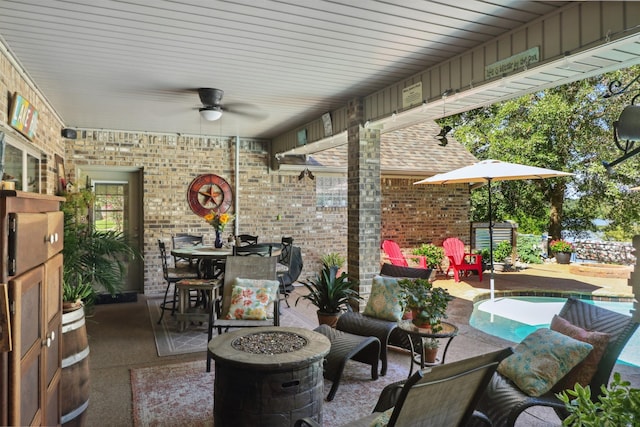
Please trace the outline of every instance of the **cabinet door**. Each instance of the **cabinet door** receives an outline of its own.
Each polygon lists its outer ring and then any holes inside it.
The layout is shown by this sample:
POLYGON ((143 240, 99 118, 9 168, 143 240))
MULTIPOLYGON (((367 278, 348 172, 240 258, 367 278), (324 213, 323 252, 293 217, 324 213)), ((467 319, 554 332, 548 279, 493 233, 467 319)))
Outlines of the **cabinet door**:
POLYGON ((48 215, 44 213, 9 213, 8 252, 8 272, 10 276, 17 275, 27 271, 36 266, 44 263, 48 258, 49 237, 48 228, 48 215))
POLYGON ((47 215, 48 232, 47 230, 48 244, 48 258, 50 258, 62 251, 63 247, 64 225, 64 213, 60 211, 56 212, 48 212, 47 215))
POLYGON ((23 426, 43 424, 43 412, 42 408, 44 385, 42 381, 43 355, 43 343, 45 339, 43 328, 43 316, 44 266, 39 266, 10 281, 11 300, 15 309, 12 316, 13 332, 13 349, 9 355, 9 424, 23 426))
POLYGON ((61 364, 62 350, 61 346, 62 332, 62 290, 63 268, 63 254, 58 254, 45 263, 44 311, 44 323, 47 327, 43 349, 43 359, 45 365, 43 371, 45 376, 44 383, 44 390, 45 402, 43 402, 44 414, 44 425, 53 426, 60 423, 61 415, 60 393, 59 393, 61 377, 61 364))

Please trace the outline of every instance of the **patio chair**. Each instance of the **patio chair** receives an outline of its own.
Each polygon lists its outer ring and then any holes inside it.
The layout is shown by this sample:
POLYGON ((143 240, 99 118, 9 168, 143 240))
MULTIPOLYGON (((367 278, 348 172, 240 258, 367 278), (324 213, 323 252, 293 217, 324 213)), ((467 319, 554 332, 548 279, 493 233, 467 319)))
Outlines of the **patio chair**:
POLYGON ((290 307, 288 300, 289 296, 294 290, 293 284, 298 280, 303 268, 303 261, 300 247, 296 246, 292 246, 288 250, 289 252, 288 267, 286 271, 277 271, 277 278, 280 284, 280 288, 279 291, 288 307, 290 307))
MULTIPOLYGON (((172 248, 176 249, 189 246, 203 245, 203 235, 193 235, 186 233, 178 233, 172 237, 172 248)), ((174 265, 179 268, 181 264, 190 267, 194 267, 195 261, 187 258, 182 258, 174 256, 174 265)))
POLYGON ((482 281, 483 266, 482 265, 482 256, 478 254, 465 253, 464 243, 459 238, 448 238, 443 243, 445 254, 449 260, 449 265, 445 274, 448 275, 450 270, 453 270, 455 282, 460 282, 461 273, 466 276, 472 271, 476 271, 479 277, 479 281, 482 281))
MULTIPOLYGON (((214 309, 210 312, 208 326, 208 342, 212 340, 214 327, 220 335, 229 328, 237 327, 279 326, 279 312, 278 289, 279 283, 276 279, 276 268, 277 256, 229 256, 226 260, 222 291, 222 297, 214 300, 214 309), (270 299, 273 303, 273 314, 268 306, 267 318, 262 320, 226 319, 227 314, 232 307, 232 299, 233 289, 236 283, 236 279, 260 280, 273 282, 273 293, 270 299)), ((210 373, 212 355, 207 351, 206 371, 210 373)))
POLYGON ((258 243, 258 236, 256 236, 248 234, 241 234, 237 236, 236 237, 236 245, 240 246, 255 245, 258 243))
MULTIPOLYGON (((571 324, 590 332, 601 332, 609 334, 609 338, 595 372, 589 384, 592 394, 592 400, 597 401, 602 385, 607 385, 613 368, 620 353, 639 325, 631 317, 573 298, 569 298, 557 316, 566 320, 571 324)), ((564 419, 567 415, 564 404, 554 394, 559 391, 556 386, 548 392, 538 397, 533 397, 524 393, 508 378, 496 372, 493 376, 478 406, 491 420, 493 425, 506 426, 514 426, 516 421, 522 412, 533 406, 541 406, 553 408, 560 418, 564 419)), ((567 376, 577 374, 572 370, 567 376)), ((560 382, 565 383, 565 377, 560 382)))
MULTIPOLYGON (((387 348, 389 344, 395 345, 403 348, 410 349, 411 345, 406 333, 400 331, 396 331, 398 326, 397 321, 384 316, 384 318, 373 316, 374 310, 367 310, 367 307, 363 313, 351 311, 347 311, 340 316, 336 325, 336 329, 353 334, 363 336, 372 336, 377 337, 381 344, 380 353, 380 360, 381 364, 380 375, 386 375, 388 362, 388 357, 387 348)), ((385 263, 382 267, 380 276, 403 278, 404 277, 417 278, 415 277, 430 278, 432 270, 408 267, 396 266, 385 263)))
MULTIPOLYGON (((368 426, 375 425, 400 426, 464 426, 473 419, 488 421, 483 414, 475 410, 477 403, 492 375, 501 361, 514 352, 510 347, 489 353, 458 361, 420 370, 413 374, 409 379, 388 385, 382 391, 372 414, 368 416, 344 425, 347 426, 368 426)), ((314 426, 321 425, 311 418, 304 418, 296 421, 295 427, 314 426)))
MULTIPOLYGON (((400 266, 409 267, 408 263, 398 244, 394 241, 390 240, 384 240, 381 245, 390 263, 394 265, 400 266)), ((423 254, 419 256, 415 256, 419 259, 419 267, 427 269, 426 258, 423 254)))
POLYGON ((163 301, 160 305, 161 313, 158 323, 159 325, 162 321, 165 310, 171 310, 171 315, 175 314, 178 298, 178 293, 175 284, 182 279, 194 279, 198 278, 198 272, 189 269, 169 267, 165 242, 158 240, 159 251, 162 264, 163 277, 166 282, 166 286, 163 301), (169 292, 173 284, 173 296, 169 300, 169 292))
POLYGON ((241 246, 237 246, 237 245, 233 247, 233 256, 250 256, 254 255, 266 257, 271 257, 272 251, 272 245, 256 244, 241 246))

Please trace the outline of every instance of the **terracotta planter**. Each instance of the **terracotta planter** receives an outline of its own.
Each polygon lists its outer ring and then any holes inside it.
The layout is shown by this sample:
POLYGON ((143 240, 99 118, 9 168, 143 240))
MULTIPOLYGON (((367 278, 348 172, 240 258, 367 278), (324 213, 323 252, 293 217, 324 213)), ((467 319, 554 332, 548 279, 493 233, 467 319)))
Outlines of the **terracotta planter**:
POLYGON ((429 363, 432 364, 436 362, 437 360, 438 348, 424 348, 424 359, 425 363, 429 363))
POLYGON ((570 252, 556 252, 555 255, 556 262, 559 264, 570 264, 571 254, 570 252))
POLYGON ((317 311, 317 315, 319 324, 325 324, 333 328, 335 328, 337 324, 338 319, 340 315, 340 313, 326 313, 319 311, 317 311))

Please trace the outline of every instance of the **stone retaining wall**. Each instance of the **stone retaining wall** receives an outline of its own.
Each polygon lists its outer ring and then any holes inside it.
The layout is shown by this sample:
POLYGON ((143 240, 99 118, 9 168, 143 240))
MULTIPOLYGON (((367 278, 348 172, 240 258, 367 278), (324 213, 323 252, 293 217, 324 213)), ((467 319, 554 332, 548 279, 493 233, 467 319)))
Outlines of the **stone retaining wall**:
POLYGON ((593 261, 601 263, 605 263, 627 265, 635 264, 636 259, 633 253, 633 247, 631 243, 623 242, 578 241, 577 241, 575 243, 577 259, 593 261))

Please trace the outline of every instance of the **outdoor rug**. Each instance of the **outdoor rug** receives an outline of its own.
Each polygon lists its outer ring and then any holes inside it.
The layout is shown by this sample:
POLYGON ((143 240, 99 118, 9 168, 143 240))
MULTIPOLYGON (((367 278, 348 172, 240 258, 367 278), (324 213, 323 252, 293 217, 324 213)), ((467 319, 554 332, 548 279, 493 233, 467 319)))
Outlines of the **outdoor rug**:
MULTIPOLYGON (((135 426, 213 426, 213 404, 214 372, 205 373, 205 359, 200 361, 143 368, 131 369, 131 383, 133 399, 133 417, 135 426)), ((371 380, 370 365, 349 361, 345 367, 341 382, 333 401, 323 401, 323 427, 339 426, 371 413, 384 386, 407 377, 409 366, 409 355, 390 350, 387 375, 375 381, 371 380)), ((324 380, 324 397, 328 395, 331 385, 330 381, 324 380)))
MULTIPOLYGON (((158 324, 161 313, 160 304, 163 298, 153 298, 147 300, 147 304, 156 344, 157 352, 158 356, 165 356, 206 351, 207 347, 207 324, 191 324, 182 332, 178 332, 178 323, 169 311, 165 312, 162 322, 158 324)), ((283 326, 293 326, 314 329, 318 325, 307 318, 300 314, 295 310, 287 308, 286 305, 281 308, 280 324, 283 326)))

